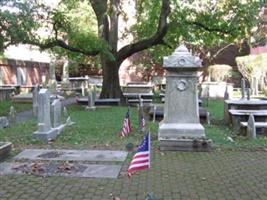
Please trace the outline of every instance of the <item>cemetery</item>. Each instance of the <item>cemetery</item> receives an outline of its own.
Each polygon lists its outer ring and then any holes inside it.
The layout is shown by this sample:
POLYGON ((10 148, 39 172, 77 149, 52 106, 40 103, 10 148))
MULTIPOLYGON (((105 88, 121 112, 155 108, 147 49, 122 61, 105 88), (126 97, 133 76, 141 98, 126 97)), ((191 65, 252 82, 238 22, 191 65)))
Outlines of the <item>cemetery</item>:
POLYGON ((1 25, 0 58, 0 200, 28 200, 32 199, 49 200, 85 199, 102 200, 121 200, 236 199, 267 199, 267 184, 266 180, 267 160, 267 39, 267 5, 264 0, 259 2, 199 1, 137 1, 72 1, 53 2, 43 1, 16 2, 8 0, 0 3, 1 21, 6 21, 1 25), (231 15, 237 12, 241 15, 231 15))

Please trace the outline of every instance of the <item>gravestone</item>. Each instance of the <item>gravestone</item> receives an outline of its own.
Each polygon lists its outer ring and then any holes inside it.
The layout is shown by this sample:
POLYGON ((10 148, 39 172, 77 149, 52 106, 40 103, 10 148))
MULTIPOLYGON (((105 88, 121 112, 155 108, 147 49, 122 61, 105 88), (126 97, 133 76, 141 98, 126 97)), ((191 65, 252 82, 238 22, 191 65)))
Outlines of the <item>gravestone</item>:
POLYGON ((62 105, 59 99, 54 100, 52 104, 52 108, 50 108, 50 93, 48 89, 41 89, 38 95, 38 129, 37 131, 33 133, 33 138, 36 139, 45 141, 49 141, 55 139, 60 132, 67 126, 74 124, 70 119, 69 117, 67 118, 65 123, 63 125, 61 122, 61 115, 62 105), (52 126, 51 123, 51 114, 52 116, 52 126))
POLYGON ((33 87, 33 91, 32 94, 33 92, 33 97, 32 101, 33 105, 33 116, 34 116, 36 117, 38 113, 38 95, 39 89, 38 85, 36 85, 33 87))
POLYGON ((10 108, 9 114, 9 118, 8 116, 10 125, 14 125, 16 122, 16 120, 17 114, 15 109, 12 105, 10 108))
POLYGON ((37 131, 33 133, 33 138, 47 141, 53 139, 57 136, 57 131, 51 127, 50 108, 50 93, 48 89, 41 89, 38 95, 38 129, 37 131))
POLYGON ((95 106, 95 101, 94 100, 92 91, 89 91, 88 96, 88 107, 87 105, 86 110, 93 111, 95 111, 96 107, 95 106))
POLYGON ((64 89, 69 89, 71 86, 69 79, 69 64, 70 64, 68 60, 64 63, 63 67, 62 78, 61 87, 64 89))
POLYGON ((253 78, 252 76, 252 81, 251 85, 252 91, 252 95, 258 95, 258 78, 254 76, 253 78))
POLYGON ((85 96, 85 83, 83 81, 81 84, 81 90, 82 96, 85 96))
POLYGON ((241 80, 241 99, 245 99, 245 94, 246 90, 245 92, 246 88, 246 85, 245 80, 243 77, 241 80))
POLYGON ((61 125, 62 124, 61 121, 62 105, 61 101, 59 99, 55 99, 51 105, 52 122, 52 127, 55 128, 61 125))
POLYGON ((171 56, 164 57, 163 62, 163 67, 167 70, 166 81, 166 94, 164 108, 164 118, 159 127, 158 136, 161 150, 196 150, 196 151, 209 149, 211 142, 210 140, 206 140, 204 127, 200 124, 199 117, 198 99, 197 90, 197 71, 201 66, 201 60, 197 57, 193 56, 184 45, 180 45, 171 56))
POLYGON ((247 137, 251 139, 256 139, 256 129, 254 116, 251 114, 249 117, 247 128, 247 137))
POLYGON ((249 88, 246 89, 247 95, 247 100, 250 100, 251 93, 251 89, 249 88))
POLYGON ((0 128, 7 128, 9 126, 9 122, 7 117, 3 116, 1 117, 0 118, 0 128))

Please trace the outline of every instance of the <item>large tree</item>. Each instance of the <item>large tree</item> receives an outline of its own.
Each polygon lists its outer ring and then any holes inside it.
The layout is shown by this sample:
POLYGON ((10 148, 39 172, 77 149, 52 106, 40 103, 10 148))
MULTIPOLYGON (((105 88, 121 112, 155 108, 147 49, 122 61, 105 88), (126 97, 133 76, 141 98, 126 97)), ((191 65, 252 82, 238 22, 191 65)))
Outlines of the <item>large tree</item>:
POLYGON ((224 42, 231 42, 239 40, 248 36, 256 21, 259 3, 254 0, 220 0, 216 1, 202 0, 135 0, 136 15, 137 23, 133 26, 126 30, 126 34, 132 33, 134 37, 133 42, 118 49, 118 37, 119 17, 123 16, 127 19, 127 13, 124 13, 121 6, 124 0, 61 0, 56 7, 52 7, 39 0, 0 0, 1 9, 0 16, 0 49, 4 49, 10 45, 17 44, 29 44, 38 46, 42 49, 51 49, 58 53, 65 54, 69 57, 74 56, 86 57, 91 56, 99 56, 100 61, 103 72, 103 84, 101 98, 107 98, 122 97, 118 73, 120 66, 125 59, 138 52, 148 49, 154 57, 159 58, 171 52, 176 45, 183 40, 198 45, 205 45, 210 46, 224 42))

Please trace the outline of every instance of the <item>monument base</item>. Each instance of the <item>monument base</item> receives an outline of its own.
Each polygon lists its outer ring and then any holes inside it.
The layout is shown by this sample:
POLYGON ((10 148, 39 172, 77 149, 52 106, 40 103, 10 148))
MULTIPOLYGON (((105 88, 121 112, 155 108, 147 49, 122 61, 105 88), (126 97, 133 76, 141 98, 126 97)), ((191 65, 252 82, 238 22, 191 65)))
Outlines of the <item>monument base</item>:
POLYGON ((191 151, 204 152, 209 151, 211 150, 211 146, 212 142, 209 138, 208 140, 204 138, 198 139, 193 139, 189 138, 185 139, 181 138, 182 139, 169 139, 159 138, 159 140, 160 150, 167 151, 191 151))
POLYGON ((160 150, 181 151, 209 151, 211 148, 211 140, 209 140, 205 139, 205 134, 204 127, 199 123, 165 123, 163 122, 160 124, 158 137, 159 137, 160 150))
POLYGON ((161 122, 159 128, 159 138, 171 138, 175 139, 184 138, 204 138, 205 136, 205 131, 203 126, 199 123, 167 123, 161 122))
POLYGON ((93 105, 92 107, 86 106, 86 110, 89 111, 95 111, 96 109, 95 105, 94 107, 93 105))

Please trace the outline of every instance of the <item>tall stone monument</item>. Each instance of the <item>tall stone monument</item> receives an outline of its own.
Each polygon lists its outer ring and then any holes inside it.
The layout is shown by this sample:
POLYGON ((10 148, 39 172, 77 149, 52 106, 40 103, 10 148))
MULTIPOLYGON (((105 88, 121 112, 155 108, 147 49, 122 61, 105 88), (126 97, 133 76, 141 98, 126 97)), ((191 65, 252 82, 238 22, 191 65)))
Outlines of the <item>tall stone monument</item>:
POLYGON ((50 93, 48 89, 41 89, 38 95, 38 104, 39 102, 38 111, 38 129, 35 133, 34 131, 33 138, 35 139, 48 140, 46 141, 53 139, 57 136, 57 131, 51 127, 50 108, 50 93))
POLYGON ((159 127, 158 137, 160 144, 160 150, 208 150, 212 141, 205 139, 205 132, 204 127, 200 124, 199 119, 197 87, 197 71, 201 66, 201 59, 192 55, 184 45, 182 45, 177 48, 173 54, 167 57, 164 57, 163 64, 164 68, 167 70, 166 83, 166 94, 164 108, 164 118, 159 127))
POLYGON ((68 126, 75 124, 70 119, 70 117, 68 117, 65 123, 62 123, 61 115, 62 109, 62 104, 60 100, 59 99, 55 99, 52 104, 51 106, 50 103, 50 93, 48 89, 41 89, 38 95, 38 129, 37 131, 33 133, 33 138, 39 140, 45 141, 49 141, 55 139, 67 125, 68 126), (52 120, 52 126, 51 123, 51 118, 52 120))

